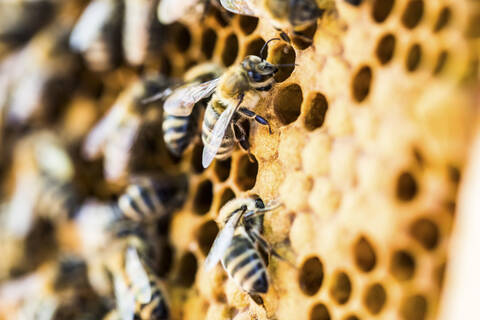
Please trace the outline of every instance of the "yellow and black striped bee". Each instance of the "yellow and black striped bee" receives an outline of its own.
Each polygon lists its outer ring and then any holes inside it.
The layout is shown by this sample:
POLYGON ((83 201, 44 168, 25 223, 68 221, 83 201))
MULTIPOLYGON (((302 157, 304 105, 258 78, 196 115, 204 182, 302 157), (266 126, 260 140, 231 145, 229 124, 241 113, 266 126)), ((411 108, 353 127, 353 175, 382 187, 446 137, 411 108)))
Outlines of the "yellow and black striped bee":
MULTIPOLYGON (((274 65, 259 56, 249 55, 240 64, 231 67, 219 77, 209 81, 198 84, 193 84, 176 91, 165 100, 164 111, 169 114, 179 117, 185 117, 191 114, 196 102, 212 95, 205 112, 202 128, 202 140, 204 144, 202 163, 206 169, 215 158, 222 160, 228 158, 233 150, 237 141, 244 150, 249 151, 249 144, 245 130, 238 123, 243 118, 252 119, 261 124, 268 126, 270 133, 271 131, 268 121, 248 108, 240 105, 248 95, 249 108, 254 108, 258 102, 260 93, 269 91, 275 83, 274 77, 279 67, 288 65, 274 65)), ((268 41, 261 51, 260 55, 268 44, 268 41)))
POLYGON ((228 202, 221 208, 217 218, 217 223, 221 226, 221 230, 217 236, 207 257, 204 264, 206 272, 210 270, 220 261, 228 274, 241 289, 249 294, 257 304, 263 304, 263 300, 259 295, 267 292, 269 288, 269 284, 266 267, 267 263, 263 253, 269 253, 274 255, 280 257, 261 235, 263 231, 263 216, 266 212, 277 208, 279 204, 272 204, 266 207, 262 199, 257 196, 251 196, 247 197, 234 199, 228 202))
POLYGON ((151 220, 165 217, 173 211, 181 206, 187 195, 187 180, 183 177, 165 177, 161 179, 154 179, 146 177, 135 177, 132 181, 123 194, 118 199, 114 207, 117 217, 130 219, 136 221, 151 221, 151 220))
POLYGON ((106 180, 118 180, 125 177, 128 173, 129 166, 133 160, 133 148, 138 141, 139 134, 142 128, 151 122, 155 123, 160 120, 160 103, 144 103, 145 98, 150 96, 157 92, 162 91, 169 86, 170 82, 164 77, 160 75, 151 75, 143 78, 134 80, 125 90, 121 92, 114 104, 90 132, 85 139, 82 148, 83 155, 90 160, 94 160, 98 158, 103 154, 104 158, 104 171, 106 180))
MULTIPOLYGON (((334 0, 321 1, 311 0, 246 0, 220 0, 223 7, 229 11, 238 14, 254 16, 271 21, 275 28, 281 30, 292 30, 293 34, 297 36, 302 36, 302 33, 313 24, 323 15, 326 9, 330 9, 334 7, 334 0)), ((282 39, 289 41, 289 37, 282 31, 282 39)), ((307 40, 311 42, 308 38, 307 40)))
POLYGON ((163 137, 167 148, 172 155, 176 157, 180 157, 196 136, 199 110, 193 107, 202 100, 209 98, 210 95, 202 93, 202 85, 211 80, 218 78, 224 72, 224 68, 215 63, 204 63, 193 67, 186 72, 184 76, 183 84, 175 88, 169 88, 145 100, 147 102, 161 99, 165 99, 162 128, 163 132, 163 137), (185 114, 176 108, 173 113, 171 103, 177 103, 181 101, 185 104, 192 103, 187 108, 191 108, 190 113, 185 114))

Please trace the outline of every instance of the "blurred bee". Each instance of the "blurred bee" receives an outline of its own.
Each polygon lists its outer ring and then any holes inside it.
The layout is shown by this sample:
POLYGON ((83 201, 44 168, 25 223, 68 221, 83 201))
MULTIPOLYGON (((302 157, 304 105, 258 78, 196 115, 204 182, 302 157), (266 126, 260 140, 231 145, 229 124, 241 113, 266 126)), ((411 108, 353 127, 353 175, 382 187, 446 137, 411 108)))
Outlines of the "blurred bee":
POLYGON ((79 67, 75 55, 70 52, 64 40, 68 31, 68 26, 57 22, 36 35, 26 46, 6 57, 0 65, 0 109, 5 115, 5 122, 13 126, 30 123, 34 120, 41 120, 42 124, 58 115, 65 102, 72 92, 76 81, 76 77, 79 67))
MULTIPOLYGON (((294 35, 302 37, 302 32, 313 24, 324 14, 325 10, 333 8, 334 4, 334 0, 295 0, 291 1, 283 0, 220 0, 223 7, 229 11, 238 14, 253 16, 271 21, 275 28, 281 30, 291 30, 294 35)), ((282 39, 289 41, 289 38, 285 32, 282 32, 282 39)), ((312 39, 304 39, 310 42, 312 39)))
POLYGON ((274 255, 280 257, 261 235, 263 231, 263 215, 268 211, 276 209, 280 204, 273 204, 266 208, 262 199, 257 196, 250 196, 248 197, 234 199, 228 202, 221 208, 217 218, 217 223, 221 226, 221 230, 217 236, 207 257, 204 266, 206 271, 210 271, 220 260, 227 273, 242 290, 248 293, 257 304, 263 304, 263 299, 258 295, 268 292, 269 284, 266 268, 267 262, 264 253, 269 253, 274 255))
POLYGON ((113 68, 120 62, 120 55, 118 54, 121 50, 120 42, 121 40, 121 26, 124 7, 122 1, 112 0, 93 0, 85 9, 74 27, 70 35, 69 42, 72 50, 83 55, 90 69, 97 71, 105 71, 113 68))
POLYGON ((224 72, 224 68, 215 63, 204 63, 193 67, 186 72, 183 78, 183 84, 175 88, 169 88, 151 97, 144 100, 145 103, 166 98, 164 108, 162 128, 163 132, 163 137, 167 148, 172 155, 176 157, 181 157, 186 148, 190 145, 197 133, 198 109, 193 107, 200 101, 209 98, 210 94, 202 92, 203 84, 204 83, 217 78, 224 72), (186 114, 177 110, 171 111, 176 108, 172 107, 172 103, 178 103, 180 100, 189 105, 183 108, 191 108, 191 112, 186 114))
MULTIPOLYGON (((248 152, 250 147, 245 130, 240 126, 239 121, 243 118, 252 119, 261 124, 268 126, 270 133, 271 131, 268 121, 247 108, 240 106, 248 94, 250 107, 254 108, 258 102, 261 93, 268 91, 272 88, 275 82, 274 77, 279 67, 288 65, 273 65, 259 56, 249 55, 239 64, 231 67, 219 77, 203 83, 190 85, 178 90, 166 99, 164 105, 164 111, 171 115, 183 117, 190 115, 196 102, 212 95, 204 115, 202 129, 202 140, 204 144, 202 159, 202 164, 204 168, 208 167, 214 158, 222 160, 228 158, 233 150, 236 142, 248 152)), ((270 41, 279 39, 270 39, 260 51, 260 56, 270 41)))
POLYGON ((165 77, 159 75, 155 76, 148 76, 142 79, 137 79, 127 88, 120 94, 113 105, 85 138, 82 149, 83 154, 87 159, 92 160, 99 158, 103 153, 104 157, 104 171, 106 180, 118 180, 125 177, 128 172, 128 167, 132 160, 132 149, 136 142, 141 128, 150 122, 155 122, 160 116, 159 109, 157 103, 152 104, 143 102, 145 98, 168 87, 170 83, 165 77))
POLYGON ((187 182, 184 177, 180 177, 157 179, 142 177, 132 179, 132 183, 127 187, 125 191, 118 199, 114 208, 118 217, 130 219, 136 221, 149 221, 160 218, 165 217, 176 209, 180 207, 185 199, 187 194, 187 182))
POLYGON ((40 0, 38 1, 4 1, 0 2, 0 57, 4 53, 25 43, 37 32, 50 21, 54 15, 58 1, 50 0, 40 0))

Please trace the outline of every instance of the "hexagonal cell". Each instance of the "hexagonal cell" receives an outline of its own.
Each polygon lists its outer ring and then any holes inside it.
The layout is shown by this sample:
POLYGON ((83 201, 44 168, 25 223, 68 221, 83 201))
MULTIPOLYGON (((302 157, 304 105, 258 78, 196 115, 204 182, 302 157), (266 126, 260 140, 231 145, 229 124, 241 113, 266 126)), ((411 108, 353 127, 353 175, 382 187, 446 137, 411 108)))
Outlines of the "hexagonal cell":
POLYGON ((190 252, 186 252, 181 258, 179 262, 178 270, 177 281, 181 286, 187 287, 191 287, 195 281, 197 269, 197 260, 195 256, 190 252))
POLYGON ((218 38, 217 34, 214 29, 208 28, 203 31, 201 39, 201 49, 206 59, 211 59, 216 45, 217 39, 218 38))
POLYGON ((245 35, 248 35, 254 32, 258 24, 259 19, 258 18, 245 15, 240 15, 238 18, 238 23, 241 30, 245 35))
POLYGON ((216 222, 212 220, 209 220, 200 226, 200 227, 197 231, 197 239, 199 247, 202 252, 205 256, 207 255, 218 233, 219 229, 216 222))
POLYGON ((407 55, 406 63, 405 66, 407 70, 407 71, 412 72, 418 69, 419 66, 421 62, 422 54, 422 49, 420 45, 418 44, 413 44, 409 49, 407 55))
POLYGON ((359 103, 364 101, 367 97, 369 93, 372 79, 372 69, 368 66, 364 66, 359 69, 355 75, 352 80, 352 95, 355 100, 359 103))
POLYGON ((452 14, 451 9, 448 7, 443 7, 439 13, 438 17, 433 29, 434 32, 439 32, 445 28, 449 24, 452 14))
POLYGON ((243 154, 238 160, 235 180, 235 184, 242 190, 245 191, 251 189, 255 186, 257 174, 258 174, 258 162, 252 154, 252 160, 247 154, 243 154))
POLYGON ((310 257, 304 261, 302 265, 299 270, 298 280, 301 289, 303 293, 309 296, 312 296, 316 294, 320 288, 322 284, 324 275, 323 269, 323 265, 321 261, 318 257, 310 257))
POLYGON ((354 245, 354 256, 355 262, 358 268, 364 272, 368 272, 372 271, 376 264, 376 255, 371 243, 363 236, 358 239, 354 245))
POLYGON ((310 312, 310 320, 329 320, 331 319, 330 314, 326 306, 322 303, 317 303, 317 304, 313 306, 310 312))
POLYGON ((224 42, 224 44, 223 51, 221 56, 222 60, 222 63, 227 67, 233 64, 235 61, 237 57, 239 48, 239 45, 237 36, 233 33, 229 34, 231 35, 228 35, 224 42))
POLYGON ((394 0, 374 0, 372 6, 372 14, 373 18, 377 23, 381 23, 385 21, 389 15, 393 8, 394 4, 394 0))
POLYGON ((223 182, 223 181, 227 180, 230 174, 231 166, 231 158, 229 158, 225 160, 216 160, 214 164, 214 171, 219 180, 223 182))
POLYGON ((196 192, 194 196, 193 207, 194 212, 201 215, 206 214, 209 210, 211 206, 213 198, 213 186, 210 180, 203 180, 197 187, 196 192))
POLYGON ((155 259, 159 262, 156 269, 155 269, 158 276, 163 277, 169 272, 173 264, 173 260, 174 250, 167 240, 163 241, 160 241, 159 244, 158 253, 155 259))
POLYGON ((222 192, 218 209, 219 210, 229 201, 235 198, 235 194, 231 189, 227 187, 222 192))
POLYGON ((402 303, 400 309, 400 314, 402 319, 409 320, 422 320, 426 318, 427 311, 428 305, 427 301, 425 297, 417 294, 406 298, 402 303))
POLYGON ((191 166, 193 170, 195 173, 199 173, 203 172, 204 169, 202 163, 202 159, 203 145, 201 144, 195 144, 192 150, 191 162, 191 166))
POLYGON ((394 35, 390 33, 386 33, 388 34, 383 35, 381 39, 379 41, 377 45, 376 51, 376 55, 379 61, 382 65, 384 65, 391 61, 393 57, 395 49, 395 44, 396 40, 394 35))
POLYGON ((355 315, 349 315, 344 318, 342 319, 345 320, 360 320, 360 318, 359 318, 355 315))
POLYGON ((400 281, 410 280, 414 276, 415 268, 416 263, 414 257, 408 252, 404 250, 398 250, 393 253, 391 260, 390 267, 390 271, 395 278, 400 281))
POLYGON ((434 68, 433 73, 435 75, 440 75, 443 70, 447 61, 449 54, 447 50, 441 50, 438 55, 436 64, 434 68))
POLYGON ((274 109, 275 113, 284 126, 293 122, 297 119, 300 114, 301 106, 303 99, 302 90, 300 86, 296 84, 291 84, 280 89, 274 100, 274 109))
POLYGON ((461 174, 460 169, 452 165, 447 166, 448 174, 449 179, 452 183, 457 184, 459 183, 461 178, 461 174))
POLYGON ((312 97, 307 104, 306 111, 305 120, 305 126, 307 130, 312 131, 322 126, 324 122, 328 108, 328 102, 326 98, 323 94, 319 93, 315 93, 312 97))
POLYGON ((404 202, 413 200, 413 198, 417 195, 418 191, 418 186, 416 180, 413 175, 409 172, 403 172, 397 177, 396 190, 396 196, 399 200, 404 202))
POLYGON ((276 82, 282 82, 289 78, 291 74, 295 68, 295 61, 296 57, 295 50, 288 44, 283 43, 276 46, 269 50, 268 55, 268 59, 272 64, 279 65, 279 71, 275 74, 274 78, 276 82))
POLYGON ((411 29, 415 28, 420 22, 423 15, 424 8, 424 4, 422 0, 410 0, 407 5, 403 14, 401 20, 403 24, 406 28, 411 29))
POLYGON ((386 302, 387 296, 386 292, 382 285, 378 283, 369 286, 365 291, 363 299, 363 302, 368 311, 372 314, 375 315, 381 312, 386 302))
POLYGON ((352 285, 349 277, 346 273, 342 271, 337 271, 333 277, 333 282, 330 288, 330 294, 333 299, 339 304, 345 304, 349 300, 351 293, 352 289, 352 285))
POLYGON ((439 241, 439 230, 436 224, 431 220, 427 218, 419 218, 413 222, 410 226, 409 231, 411 236, 421 245, 427 250, 432 250, 436 248, 439 241))
POLYGON ((191 35, 189 30, 187 27, 180 23, 176 23, 171 26, 172 37, 174 41, 174 43, 178 51, 182 52, 186 52, 189 48, 191 44, 191 35))
POLYGON ((313 40, 315 33, 317 29, 317 23, 312 23, 312 24, 303 30, 298 32, 291 37, 292 43, 300 50, 304 50, 311 46, 313 44, 313 40))
POLYGON ((259 56, 262 49, 265 43, 265 41, 260 37, 259 37, 250 41, 246 46, 244 57, 251 55, 259 56))

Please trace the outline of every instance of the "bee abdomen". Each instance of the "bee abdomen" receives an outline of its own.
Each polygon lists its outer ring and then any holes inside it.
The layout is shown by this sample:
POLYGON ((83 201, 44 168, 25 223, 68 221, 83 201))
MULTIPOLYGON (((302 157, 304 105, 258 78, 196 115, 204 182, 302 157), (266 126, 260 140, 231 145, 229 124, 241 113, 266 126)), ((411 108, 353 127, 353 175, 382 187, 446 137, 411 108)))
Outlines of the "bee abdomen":
POLYGON ((175 156, 180 157, 183 153, 190 143, 193 135, 192 135, 190 123, 190 118, 188 117, 175 116, 166 114, 163 121, 162 126, 164 138, 165 143, 170 152, 175 156))
POLYGON ((44 216, 54 221, 61 219, 72 218, 78 207, 79 200, 70 184, 60 182, 46 179, 41 187, 40 193, 37 202, 36 209, 39 215, 44 216))
POLYGON ((250 241, 241 236, 235 236, 232 241, 231 245, 222 261, 223 264, 228 273, 241 288, 247 292, 252 293, 266 293, 268 290, 268 282, 265 267, 259 255, 250 241))
POLYGON ((162 293, 157 286, 151 296, 151 301, 145 304, 141 304, 137 313, 140 319, 165 320, 169 318, 169 310, 165 300, 162 293))
POLYGON ((126 191, 118 200, 118 207, 124 216, 133 220, 141 220, 166 215, 166 209, 163 204, 162 201, 157 194, 152 186, 145 186, 134 184, 128 187, 126 191))
MULTIPOLYGON (((202 141, 204 145, 209 145, 211 140, 211 135, 216 122, 220 116, 213 108, 209 105, 205 113, 202 126, 202 141)), ((221 144, 216 154, 215 158, 222 160, 227 159, 231 154, 234 148, 234 143, 232 131, 230 127, 228 127, 221 144)))

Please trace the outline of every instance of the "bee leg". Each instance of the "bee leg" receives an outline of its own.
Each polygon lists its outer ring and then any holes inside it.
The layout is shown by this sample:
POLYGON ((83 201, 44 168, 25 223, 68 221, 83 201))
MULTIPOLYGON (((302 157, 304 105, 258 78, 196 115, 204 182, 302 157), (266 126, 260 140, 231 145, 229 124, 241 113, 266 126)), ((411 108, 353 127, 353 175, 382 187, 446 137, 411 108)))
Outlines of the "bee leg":
POLYGON ((240 147, 248 153, 249 158, 251 162, 254 162, 253 157, 251 154, 250 150, 250 146, 249 142, 247 138, 247 135, 244 129, 239 124, 235 122, 234 124, 232 121, 232 130, 234 134, 234 139, 240 146, 240 147))
POLYGON ((237 111, 247 118, 252 119, 261 124, 267 126, 270 134, 274 133, 273 132, 271 129, 269 122, 264 118, 258 115, 254 112, 244 107, 240 107, 237 111))

